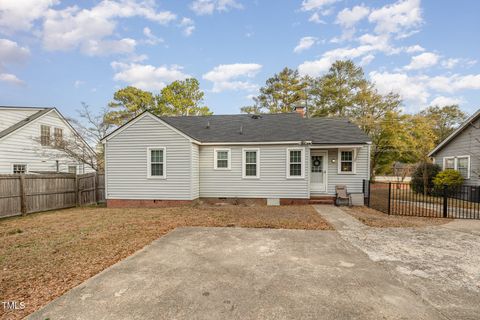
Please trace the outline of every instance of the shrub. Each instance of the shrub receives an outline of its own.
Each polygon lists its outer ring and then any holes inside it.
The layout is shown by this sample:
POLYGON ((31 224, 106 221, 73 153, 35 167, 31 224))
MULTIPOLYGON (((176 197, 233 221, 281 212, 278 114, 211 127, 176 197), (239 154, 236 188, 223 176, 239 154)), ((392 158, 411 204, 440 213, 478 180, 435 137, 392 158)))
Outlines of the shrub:
POLYGON ((432 191, 434 186, 433 179, 441 170, 439 166, 435 164, 429 163, 423 163, 418 165, 413 174, 412 179, 410 184, 413 191, 417 193, 424 193, 424 170, 427 174, 427 182, 426 189, 428 194, 432 194, 432 191))
POLYGON ((447 169, 437 174, 433 180, 434 185, 439 189, 444 187, 445 185, 447 189, 449 191, 454 191, 463 184, 464 180, 464 179, 461 174, 457 171, 452 169, 447 169))

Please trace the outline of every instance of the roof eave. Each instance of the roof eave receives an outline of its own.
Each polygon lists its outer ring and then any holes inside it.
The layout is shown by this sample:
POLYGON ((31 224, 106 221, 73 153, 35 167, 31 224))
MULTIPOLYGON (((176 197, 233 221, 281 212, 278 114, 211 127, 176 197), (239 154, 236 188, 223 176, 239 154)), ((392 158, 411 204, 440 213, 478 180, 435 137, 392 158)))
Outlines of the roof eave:
POLYGON ((480 108, 461 125, 445 139, 436 146, 432 151, 428 153, 428 157, 432 157, 440 150, 465 129, 469 125, 480 117, 480 108))

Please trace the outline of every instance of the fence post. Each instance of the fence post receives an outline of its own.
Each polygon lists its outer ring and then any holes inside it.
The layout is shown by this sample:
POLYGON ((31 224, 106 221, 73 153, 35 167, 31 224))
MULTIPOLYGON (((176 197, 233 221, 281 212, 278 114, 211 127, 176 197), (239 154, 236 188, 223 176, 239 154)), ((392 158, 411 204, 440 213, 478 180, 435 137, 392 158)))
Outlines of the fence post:
POLYGON ((95 204, 97 204, 97 180, 98 176, 96 172, 95 171, 93 178, 93 187, 94 195, 93 199, 95 204))
POLYGON ((388 184, 388 208, 387 212, 388 210, 388 215, 390 215, 391 209, 391 187, 392 183, 390 181, 388 184))
POLYGON ((445 184, 443 187, 443 217, 446 218, 448 217, 448 200, 447 191, 447 187, 445 184))
POLYGON ((76 207, 78 207, 80 203, 79 199, 80 199, 79 181, 78 175, 75 175, 75 199, 76 207))
POLYGON ((20 201, 21 211, 22 215, 26 215, 27 211, 27 203, 25 185, 25 175, 23 174, 21 174, 19 178, 20 186, 20 201))

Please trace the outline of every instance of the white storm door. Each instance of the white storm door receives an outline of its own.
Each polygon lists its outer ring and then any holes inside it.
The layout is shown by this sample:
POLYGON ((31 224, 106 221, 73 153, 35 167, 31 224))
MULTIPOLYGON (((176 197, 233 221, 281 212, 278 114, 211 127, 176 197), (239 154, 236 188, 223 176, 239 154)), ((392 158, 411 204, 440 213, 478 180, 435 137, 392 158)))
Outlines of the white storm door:
POLYGON ((311 192, 326 192, 326 186, 327 164, 327 151, 321 151, 311 150, 310 169, 310 176, 311 192))

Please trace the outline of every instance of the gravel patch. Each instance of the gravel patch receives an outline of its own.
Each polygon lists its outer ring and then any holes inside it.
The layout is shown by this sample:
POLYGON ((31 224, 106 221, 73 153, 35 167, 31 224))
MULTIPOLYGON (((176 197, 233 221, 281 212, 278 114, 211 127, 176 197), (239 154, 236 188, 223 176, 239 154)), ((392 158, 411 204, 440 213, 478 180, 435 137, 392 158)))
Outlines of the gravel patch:
POLYGON ((448 317, 454 319, 477 319, 480 312, 480 232, 480 221, 455 221, 436 226, 408 227, 371 227, 364 225, 359 225, 357 219, 337 208, 329 209, 317 207, 321 215, 332 223, 343 239, 367 254, 370 259, 381 264, 397 278, 422 298, 448 317))

